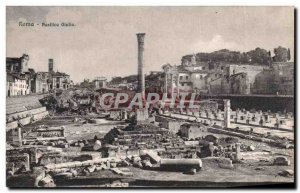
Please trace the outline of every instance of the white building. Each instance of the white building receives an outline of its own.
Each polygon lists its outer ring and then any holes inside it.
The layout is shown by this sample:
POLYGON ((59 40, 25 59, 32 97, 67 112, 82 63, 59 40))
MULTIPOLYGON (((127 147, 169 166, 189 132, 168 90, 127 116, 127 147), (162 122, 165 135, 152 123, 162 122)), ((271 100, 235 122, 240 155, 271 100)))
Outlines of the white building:
POLYGON ((29 94, 29 87, 26 81, 26 79, 10 73, 7 73, 7 84, 6 88, 7 88, 6 96, 10 96, 25 95, 29 94))

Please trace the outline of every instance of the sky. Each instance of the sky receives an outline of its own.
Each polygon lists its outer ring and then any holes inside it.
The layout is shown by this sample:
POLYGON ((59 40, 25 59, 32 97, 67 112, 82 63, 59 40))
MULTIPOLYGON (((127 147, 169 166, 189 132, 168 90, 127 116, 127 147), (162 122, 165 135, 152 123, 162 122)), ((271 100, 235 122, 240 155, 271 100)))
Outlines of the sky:
POLYGON ((226 49, 244 52, 260 47, 271 51, 276 47, 281 46, 290 48, 292 57, 294 53, 294 7, 288 7, 33 7, 28 6, 24 7, 6 7, 6 57, 20 57, 24 52, 30 56, 29 67, 39 71, 48 71, 48 58, 54 58, 54 69, 69 74, 76 84, 86 78, 92 80, 96 77, 103 76, 110 78, 116 76, 123 76, 137 74, 137 42, 136 33, 146 33, 145 40, 145 71, 161 70, 162 65, 169 63, 173 65, 180 65, 182 56, 199 52, 210 52, 222 49, 226 49), (74 23, 75 27, 41 27, 41 22, 48 23, 54 23, 69 22, 74 23), (33 27, 19 27, 19 21, 39 23, 33 27))

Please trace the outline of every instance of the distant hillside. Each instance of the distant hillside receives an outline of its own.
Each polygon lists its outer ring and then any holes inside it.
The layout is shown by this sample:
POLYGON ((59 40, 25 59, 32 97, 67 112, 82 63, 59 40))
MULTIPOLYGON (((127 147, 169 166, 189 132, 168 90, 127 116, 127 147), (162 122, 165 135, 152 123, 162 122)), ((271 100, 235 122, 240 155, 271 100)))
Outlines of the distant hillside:
MULTIPOLYGON (((268 51, 259 47, 253 50, 251 50, 247 52, 231 51, 227 49, 224 49, 216 51, 210 53, 206 53, 200 52, 196 54, 196 62, 223 62, 242 63, 259 64, 266 65, 270 64, 271 61, 278 62, 285 62, 290 60, 290 49, 286 48, 279 46, 279 47, 274 49, 274 52, 275 56, 271 58, 271 51, 268 51)), ((182 64, 186 62, 191 62, 192 54, 188 55, 186 55, 182 57, 182 64)))

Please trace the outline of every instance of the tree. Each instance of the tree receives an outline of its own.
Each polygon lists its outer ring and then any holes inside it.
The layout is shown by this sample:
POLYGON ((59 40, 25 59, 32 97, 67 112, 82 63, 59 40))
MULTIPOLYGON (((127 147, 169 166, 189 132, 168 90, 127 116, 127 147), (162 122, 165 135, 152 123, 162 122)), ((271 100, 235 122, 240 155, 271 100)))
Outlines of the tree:
POLYGON ((289 60, 288 57, 288 49, 280 46, 279 47, 274 49, 274 55, 275 53, 274 60, 276 62, 287 62, 289 60))
POLYGON ((255 63, 267 65, 269 62, 270 58, 267 50, 263 49, 262 49, 258 47, 254 50, 252 50, 246 53, 250 56, 251 60, 250 64, 251 63, 255 63))
POLYGON ((289 62, 291 59, 290 50, 288 47, 288 51, 287 55, 288 53, 287 58, 289 62))
POLYGON ((252 60, 251 59, 248 53, 243 52, 241 55, 241 57, 240 62, 243 63, 248 63, 252 60))
POLYGON ((112 77, 111 84, 120 84, 122 80, 122 77, 118 76, 116 77, 112 77))

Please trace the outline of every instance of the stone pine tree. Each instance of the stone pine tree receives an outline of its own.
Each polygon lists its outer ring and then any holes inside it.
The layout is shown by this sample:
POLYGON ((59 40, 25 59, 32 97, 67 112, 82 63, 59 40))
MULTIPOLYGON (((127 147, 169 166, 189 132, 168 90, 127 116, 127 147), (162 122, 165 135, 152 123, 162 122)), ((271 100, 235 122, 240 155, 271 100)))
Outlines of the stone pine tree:
POLYGON ((279 47, 274 49, 275 58, 274 58, 276 62, 287 62, 288 60, 288 49, 280 46, 279 47))

